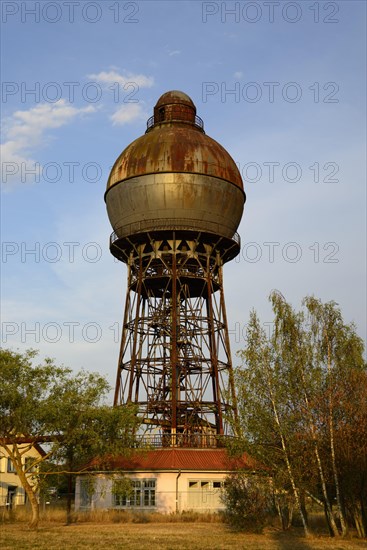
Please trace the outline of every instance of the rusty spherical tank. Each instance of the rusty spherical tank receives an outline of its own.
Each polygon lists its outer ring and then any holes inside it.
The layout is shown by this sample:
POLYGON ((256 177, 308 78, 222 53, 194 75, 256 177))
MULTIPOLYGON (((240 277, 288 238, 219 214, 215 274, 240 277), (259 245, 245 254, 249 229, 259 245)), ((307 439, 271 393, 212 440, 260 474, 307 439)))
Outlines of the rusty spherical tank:
POLYGON ((187 95, 179 91, 171 91, 162 95, 154 108, 154 115, 148 120, 146 133, 131 143, 119 156, 112 169, 108 181, 105 197, 109 218, 114 231, 121 237, 157 229, 184 229, 214 233, 224 237, 232 238, 237 229, 242 216, 245 198, 241 176, 235 163, 226 150, 217 142, 205 134, 202 121, 196 114, 196 107, 187 95))

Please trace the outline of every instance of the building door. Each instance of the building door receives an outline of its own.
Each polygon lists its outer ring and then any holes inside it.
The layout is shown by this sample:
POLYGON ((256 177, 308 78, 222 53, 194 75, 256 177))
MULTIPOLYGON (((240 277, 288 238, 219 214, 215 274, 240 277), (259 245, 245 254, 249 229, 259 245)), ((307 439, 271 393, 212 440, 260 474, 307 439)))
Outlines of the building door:
POLYGON ((7 501, 6 499, 7 506, 9 510, 12 510, 14 505, 15 505, 15 499, 17 488, 18 487, 14 486, 9 485, 7 491, 7 501))

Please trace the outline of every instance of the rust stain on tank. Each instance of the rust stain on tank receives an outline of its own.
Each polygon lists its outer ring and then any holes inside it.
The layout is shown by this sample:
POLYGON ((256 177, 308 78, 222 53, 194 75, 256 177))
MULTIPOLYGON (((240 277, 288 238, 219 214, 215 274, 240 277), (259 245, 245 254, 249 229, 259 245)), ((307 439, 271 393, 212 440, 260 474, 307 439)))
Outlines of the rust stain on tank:
POLYGON ((185 93, 173 91, 163 95, 157 103, 154 109, 154 120, 149 119, 147 132, 129 145, 118 158, 111 172, 107 185, 107 189, 123 180, 142 175, 160 172, 189 172, 217 177, 226 180, 243 189, 243 184, 241 176, 235 162, 225 149, 213 139, 206 135, 196 115, 196 109, 191 99, 185 93))

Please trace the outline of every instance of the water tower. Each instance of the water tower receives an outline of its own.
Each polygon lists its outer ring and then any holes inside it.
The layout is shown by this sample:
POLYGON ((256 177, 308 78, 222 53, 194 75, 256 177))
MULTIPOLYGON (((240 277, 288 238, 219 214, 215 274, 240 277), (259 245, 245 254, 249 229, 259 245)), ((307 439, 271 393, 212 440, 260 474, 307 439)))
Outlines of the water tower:
POLYGON ((230 420, 236 417, 234 386, 223 284, 223 266, 240 252, 240 240, 236 231, 242 216, 245 198, 241 176, 233 159, 221 145, 205 134, 202 121, 196 114, 196 107, 187 95, 179 91, 171 91, 162 95, 154 108, 154 115, 148 120, 146 133, 131 143, 118 157, 109 176, 105 198, 108 214, 113 230, 110 240, 110 253, 128 266, 127 289, 114 401, 116 407, 132 402, 137 404, 147 433, 153 436, 158 445, 173 447, 195 447, 218 446, 222 436, 229 433, 230 420))

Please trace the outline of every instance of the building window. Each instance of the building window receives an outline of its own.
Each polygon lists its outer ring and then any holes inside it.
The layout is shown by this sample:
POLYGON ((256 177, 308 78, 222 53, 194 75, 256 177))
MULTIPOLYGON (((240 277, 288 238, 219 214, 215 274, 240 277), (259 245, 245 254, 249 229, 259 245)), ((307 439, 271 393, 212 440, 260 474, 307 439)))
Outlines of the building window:
POLYGON ((16 473, 16 470, 11 459, 9 457, 7 460, 7 472, 10 473, 16 473))
POLYGON ((92 503, 92 497, 95 491, 95 480, 87 478, 86 479, 82 479, 80 482, 80 506, 84 508, 90 508, 92 503))
POLYGON ((217 510, 223 508, 223 504, 221 501, 221 492, 224 485, 224 480, 203 479, 205 480, 189 480, 188 485, 188 505, 190 509, 197 510, 217 510))
POLYGON ((27 473, 31 473, 35 472, 36 468, 33 465, 36 460, 34 457, 25 457, 25 460, 24 469, 26 472, 27 473))
POLYGON ((156 504, 155 496, 156 492, 156 479, 144 479, 140 480, 136 479, 132 479, 130 482, 129 487, 120 492, 113 487, 114 503, 115 506, 124 507, 154 507, 156 504))
POLYGON ((224 485, 224 481, 220 480, 217 481, 213 480, 197 480, 193 481, 189 481, 189 490, 209 491, 216 490, 220 490, 222 489, 224 485))
POLYGON ((144 502, 144 506, 155 506, 155 498, 156 480, 149 479, 143 481, 143 487, 144 495, 143 493, 144 502))

